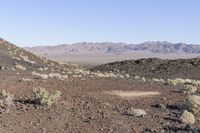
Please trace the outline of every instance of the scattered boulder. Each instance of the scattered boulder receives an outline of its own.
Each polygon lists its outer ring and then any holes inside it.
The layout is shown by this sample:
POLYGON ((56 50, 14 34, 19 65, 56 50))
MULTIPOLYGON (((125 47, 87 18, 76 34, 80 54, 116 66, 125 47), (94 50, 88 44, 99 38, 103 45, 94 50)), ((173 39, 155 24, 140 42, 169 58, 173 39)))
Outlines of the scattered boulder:
POLYGON ((167 109, 165 105, 161 103, 157 103, 153 105, 153 107, 158 108, 165 110, 167 109))
POLYGON ((155 131, 154 130, 149 128, 144 128, 146 129, 143 129, 141 133, 154 133, 155 131))
POLYGON ((125 115, 129 115, 138 117, 142 117, 146 115, 147 114, 145 110, 141 109, 135 109, 132 107, 128 109, 127 110, 125 113, 125 115))

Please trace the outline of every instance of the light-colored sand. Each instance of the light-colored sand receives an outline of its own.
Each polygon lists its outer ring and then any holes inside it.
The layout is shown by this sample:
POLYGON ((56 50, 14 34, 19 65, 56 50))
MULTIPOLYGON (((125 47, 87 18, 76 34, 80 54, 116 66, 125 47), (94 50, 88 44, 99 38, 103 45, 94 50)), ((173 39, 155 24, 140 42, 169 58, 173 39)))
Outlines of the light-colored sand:
POLYGON ((155 95, 159 95, 160 93, 159 92, 155 92, 141 91, 129 91, 115 90, 116 91, 105 92, 105 93, 118 96, 123 97, 143 97, 155 95))
POLYGON ((135 59, 133 60, 144 58, 155 58, 153 57, 164 59, 171 59, 186 58, 184 59, 193 58, 199 56, 199 54, 179 54, 175 53, 165 54, 154 53, 146 51, 141 51, 127 52, 118 54, 112 53, 86 52, 87 53, 79 52, 70 53, 66 52, 58 51, 45 52, 45 50, 38 50, 34 51, 31 51, 37 55, 46 57, 54 60, 61 61, 69 63, 82 64, 88 65, 88 64, 92 65, 96 65, 103 64, 111 62, 127 60, 130 60, 135 59))

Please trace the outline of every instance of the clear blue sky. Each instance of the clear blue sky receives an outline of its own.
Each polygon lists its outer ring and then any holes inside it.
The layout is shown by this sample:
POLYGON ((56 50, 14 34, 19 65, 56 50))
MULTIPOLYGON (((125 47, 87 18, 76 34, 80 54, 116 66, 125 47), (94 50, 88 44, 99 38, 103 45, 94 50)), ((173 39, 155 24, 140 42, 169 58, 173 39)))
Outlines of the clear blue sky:
POLYGON ((100 42, 104 41, 138 43, 146 41, 159 41, 182 42, 200 44, 200 0, 0 0, 0 37, 8 40, 20 46, 30 46, 52 44, 58 44, 88 41, 100 42))

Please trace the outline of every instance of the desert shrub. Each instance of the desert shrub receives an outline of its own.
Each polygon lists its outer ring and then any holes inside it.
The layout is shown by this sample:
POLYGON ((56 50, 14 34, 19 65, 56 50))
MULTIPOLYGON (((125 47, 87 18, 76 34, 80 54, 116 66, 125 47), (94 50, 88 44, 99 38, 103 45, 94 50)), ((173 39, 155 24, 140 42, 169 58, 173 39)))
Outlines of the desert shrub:
POLYGON ((32 75, 33 75, 37 76, 43 79, 48 79, 48 75, 46 74, 41 74, 34 71, 33 70, 32 75))
POLYGON ((25 70, 23 71, 27 70, 27 68, 23 66, 17 64, 16 63, 15 68, 21 70, 25 70))
POLYGON ((144 82, 146 82, 147 81, 145 77, 141 77, 136 75, 137 76, 132 77, 136 80, 140 80, 144 82))
POLYGON ((195 119, 194 115, 190 112, 189 113, 186 109, 182 114, 180 118, 181 122, 184 123, 192 125, 195 124, 195 119))
POLYGON ((126 79, 127 78, 130 78, 130 75, 129 74, 125 74, 126 79))
POLYGON ((196 87, 192 85, 183 85, 182 88, 183 88, 183 92, 186 94, 191 94, 197 92, 197 87, 196 87))
POLYGON ((56 78, 62 80, 69 78, 68 77, 68 75, 62 75, 59 73, 50 73, 48 76, 51 78, 56 78))
POLYGON ((6 92, 3 88, 0 92, 0 105, 1 107, 5 107, 11 105, 13 102, 13 95, 12 95, 8 92, 6 92))
POLYGON ((63 76, 59 73, 50 73, 49 76, 51 78, 63 79, 63 76))
POLYGON ((167 81, 169 85, 171 85, 175 86, 179 83, 178 82, 177 80, 168 79, 167 81))
POLYGON ((38 104, 42 105, 46 105, 50 106, 56 102, 57 102, 60 97, 61 93, 60 91, 56 90, 52 93, 50 95, 48 92, 45 88, 39 87, 35 88, 33 88, 33 93, 35 98, 35 102, 38 104))
POLYGON ((168 79, 168 84, 172 85, 176 86, 174 85, 183 84, 189 84, 195 86, 200 86, 200 80, 187 79, 177 78, 175 79, 168 79))
POLYGON ((152 78, 152 81, 155 82, 160 82, 165 83, 165 80, 163 79, 152 78))
POLYGON ((200 112, 200 96, 196 95, 190 95, 187 100, 188 104, 189 105, 187 105, 189 109, 188 110, 194 113, 195 113, 195 114, 200 112))
POLYGON ((140 79, 144 82, 146 82, 146 78, 144 77, 143 77, 140 79))
POLYGON ((141 79, 142 78, 136 75, 135 77, 134 75, 134 79, 137 80, 141 79))

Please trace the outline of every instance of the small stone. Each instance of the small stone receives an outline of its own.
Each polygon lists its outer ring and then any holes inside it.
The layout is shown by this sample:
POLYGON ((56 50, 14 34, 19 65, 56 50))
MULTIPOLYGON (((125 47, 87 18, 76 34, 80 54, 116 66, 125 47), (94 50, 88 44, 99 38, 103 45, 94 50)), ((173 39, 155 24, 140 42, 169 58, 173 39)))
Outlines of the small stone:
POLYGON ((135 109, 131 107, 131 108, 126 111, 125 114, 127 115, 131 115, 139 117, 142 117, 146 115, 147 114, 145 110, 141 109, 135 109))
POLYGON ((166 107, 165 105, 160 103, 155 103, 157 104, 153 105, 153 107, 160 108, 160 109, 164 109, 165 111, 166 107))
POLYGON ((194 133, 195 131, 195 129, 190 125, 186 125, 184 129, 185 130, 189 132, 190 132, 194 133))
POLYGON ((163 101, 167 101, 167 98, 165 97, 162 98, 163 101))
POLYGON ((141 131, 143 132, 140 133, 151 133, 155 132, 151 129, 147 128, 141 131))

